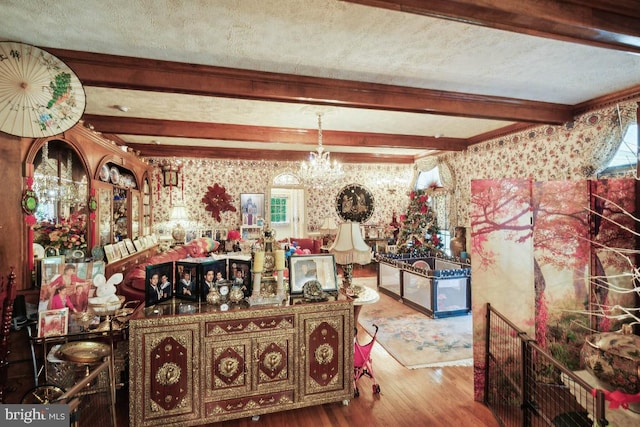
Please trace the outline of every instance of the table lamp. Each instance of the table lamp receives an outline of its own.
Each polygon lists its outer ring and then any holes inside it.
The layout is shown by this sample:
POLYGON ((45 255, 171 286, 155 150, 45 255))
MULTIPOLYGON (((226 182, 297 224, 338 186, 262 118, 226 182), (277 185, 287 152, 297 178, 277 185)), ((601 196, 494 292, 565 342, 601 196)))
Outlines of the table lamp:
POLYGON ((365 265, 371 262, 372 253, 371 249, 364 240, 361 231, 359 222, 349 222, 340 223, 335 241, 328 251, 334 255, 337 264, 341 265, 343 272, 343 286, 348 296, 356 293, 352 283, 352 272, 354 263, 365 265))

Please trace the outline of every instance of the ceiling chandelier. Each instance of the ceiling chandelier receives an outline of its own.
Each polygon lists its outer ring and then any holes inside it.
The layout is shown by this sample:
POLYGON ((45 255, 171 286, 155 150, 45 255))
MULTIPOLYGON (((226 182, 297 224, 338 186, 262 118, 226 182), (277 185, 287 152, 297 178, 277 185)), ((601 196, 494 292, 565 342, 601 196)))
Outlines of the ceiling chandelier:
POLYGON ((310 152, 309 159, 302 162, 299 173, 301 178, 308 187, 323 188, 344 175, 341 165, 336 161, 331 161, 329 152, 324 150, 323 146, 321 113, 318 113, 318 146, 315 152, 310 152))

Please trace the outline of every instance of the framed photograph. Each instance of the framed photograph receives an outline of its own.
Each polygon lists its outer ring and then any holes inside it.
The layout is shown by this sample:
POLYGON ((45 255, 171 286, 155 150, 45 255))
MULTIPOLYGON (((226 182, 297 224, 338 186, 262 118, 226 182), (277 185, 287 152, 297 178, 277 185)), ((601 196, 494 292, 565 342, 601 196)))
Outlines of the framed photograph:
POLYGON ((199 237, 199 230, 191 229, 189 230, 187 230, 185 234, 185 242, 187 243, 199 237))
POLYGON ((250 256, 245 259, 240 259, 228 258, 228 277, 232 282, 234 286, 240 286, 244 293, 245 297, 250 296, 252 291, 252 285, 251 262, 250 256))
POLYGON ((204 231, 203 229, 202 237, 213 238, 213 229, 205 229, 204 231))
POLYGON ((337 271, 334 254, 314 254, 312 255, 292 255, 289 262, 290 290, 290 294, 301 294, 305 283, 311 280, 316 280, 322 284, 322 290, 325 292, 330 292, 334 293, 338 291, 337 271))
POLYGON ((135 247, 137 251, 142 251, 145 247, 143 241, 139 239, 135 239, 133 242, 134 246, 135 247))
POLYGON ((226 229, 216 229, 215 231, 214 238, 215 240, 220 241, 226 241, 227 239, 228 230, 226 229))
POLYGON ((136 253, 136 249, 131 239, 128 238, 124 240, 127 250, 130 253, 128 254, 132 254, 136 253))
POLYGON ((174 293, 173 285, 171 281, 174 277, 174 266, 173 262, 164 263, 146 266, 145 273, 145 305, 148 307, 170 299, 173 297, 174 293))
POLYGON ((119 249, 117 252, 113 244, 108 244, 103 246, 103 249, 108 263, 114 262, 115 261, 121 258, 121 255, 119 249))
POLYGON ((242 225, 257 225, 258 219, 264 217, 265 202, 263 193, 245 193, 241 195, 241 203, 242 225))
POLYGON ((175 294, 177 298, 194 301, 198 300, 200 293, 198 281, 198 264, 187 262, 182 262, 178 261, 176 264, 176 272, 174 282, 176 283, 175 290, 176 290, 175 294))
POLYGON ((38 315, 38 337, 43 337, 67 335, 68 331, 69 312, 69 308, 66 307, 61 309, 57 309, 40 311, 38 315))
POLYGON ((124 241, 119 241, 116 245, 117 250, 120 252, 121 256, 121 258, 124 258, 129 256, 129 251, 128 253, 127 247, 124 241))
POLYGON ((206 297, 211 288, 215 287, 217 281, 227 279, 226 260, 216 260, 202 264, 200 281, 201 285, 201 301, 206 301, 206 297))

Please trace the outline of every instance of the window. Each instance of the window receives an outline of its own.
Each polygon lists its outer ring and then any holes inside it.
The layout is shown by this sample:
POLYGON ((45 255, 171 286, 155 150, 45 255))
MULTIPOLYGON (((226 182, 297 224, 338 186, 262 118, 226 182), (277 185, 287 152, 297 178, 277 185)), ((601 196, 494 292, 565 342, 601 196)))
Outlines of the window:
POLYGON ((442 187, 441 179, 440 179, 438 166, 428 171, 421 171, 416 181, 415 188, 416 190, 420 190, 428 188, 435 185, 439 187, 442 187))
POLYGON ((287 211, 288 199, 287 197, 275 196, 271 197, 270 210, 270 222, 274 224, 277 223, 288 223, 287 211))
POLYGON ((613 177, 619 175, 624 175, 630 172, 635 171, 638 159, 638 148, 637 144, 638 138, 638 124, 632 124, 627 128, 623 140, 614 156, 607 166, 599 175, 599 177, 613 177))

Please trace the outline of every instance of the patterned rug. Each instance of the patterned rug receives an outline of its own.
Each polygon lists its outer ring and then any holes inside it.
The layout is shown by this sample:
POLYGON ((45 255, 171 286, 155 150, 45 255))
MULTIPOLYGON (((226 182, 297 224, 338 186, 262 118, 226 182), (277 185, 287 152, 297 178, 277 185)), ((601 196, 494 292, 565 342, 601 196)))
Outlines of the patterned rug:
MULTIPOLYGON (((400 363, 410 369, 429 367, 452 366, 472 366, 472 316, 468 315, 448 318, 432 319, 384 294, 380 293, 380 300, 376 303, 362 306, 359 316, 359 323, 371 336, 375 330, 371 324, 378 324, 377 342, 400 363)), ((375 289, 375 278, 354 279, 354 284, 367 285, 375 289)))

